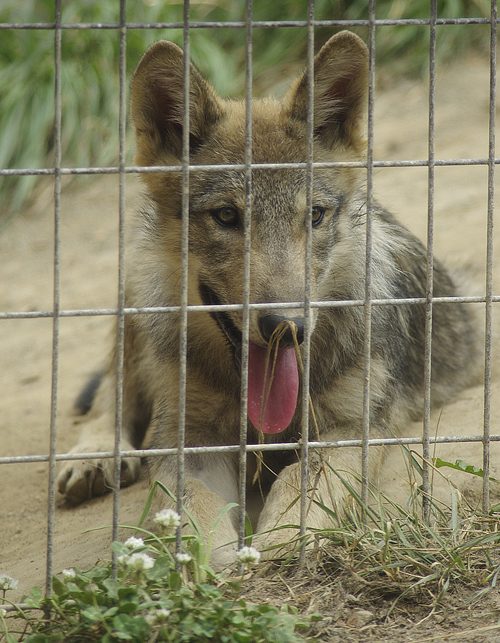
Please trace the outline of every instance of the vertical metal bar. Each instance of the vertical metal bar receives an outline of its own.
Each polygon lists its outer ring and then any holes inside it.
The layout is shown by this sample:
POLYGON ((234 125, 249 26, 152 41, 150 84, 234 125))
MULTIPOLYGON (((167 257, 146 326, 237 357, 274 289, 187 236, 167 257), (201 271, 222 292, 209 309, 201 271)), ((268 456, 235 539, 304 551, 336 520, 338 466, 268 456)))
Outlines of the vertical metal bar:
MULTIPOLYGON (((189 24, 190 4, 189 0, 184 0, 183 33, 183 47, 184 51, 183 66, 183 128, 182 151, 182 218, 181 263, 180 327, 179 364, 179 398, 177 476, 177 511, 182 516, 183 502, 185 463, 185 430, 186 408, 187 378, 187 333, 188 315, 187 311, 188 299, 188 259, 189 237, 189 143, 190 119, 190 55, 189 24)), ((182 535, 180 526, 176 535, 176 551, 180 552, 182 535)))
POLYGON ((364 506, 368 503, 369 475, 369 449, 368 442, 370 435, 371 344, 371 332, 372 312, 371 287, 372 225, 373 193, 373 156, 375 64, 375 0, 370 0, 369 7, 369 74, 368 97, 368 131, 367 154, 367 194, 366 217, 365 256, 365 288, 364 311, 364 374, 363 407, 362 465, 361 470, 362 484, 361 495, 364 506))
POLYGON ((496 96, 496 56, 497 34, 497 0, 492 0, 491 5, 490 58, 490 94, 489 127, 488 185, 487 231, 486 299, 485 340, 484 398, 483 447, 483 498, 482 502, 484 514, 489 511, 490 440, 491 400, 492 326, 493 261, 493 238, 494 204, 495 154, 496 96))
POLYGON ((61 19, 61 0, 55 0, 54 63, 55 76, 54 81, 54 150, 55 154, 54 161, 54 254, 53 277, 53 319, 51 402, 49 445, 48 515, 47 530, 46 572, 45 596, 50 596, 52 591, 53 559, 53 545, 55 514, 55 496, 57 421, 59 341, 60 285, 60 230, 61 166, 62 104, 61 81, 62 40, 61 19))
MULTIPOLYGON (((300 536, 302 537, 306 534, 309 478, 309 399, 310 377, 310 351, 311 329, 310 319, 311 305, 312 224, 313 159, 314 123, 314 0, 308 0, 307 21, 307 156, 306 183, 306 232, 304 300, 304 350, 303 361, 304 367, 302 393, 302 433, 301 466, 300 526, 300 536)), ((304 566, 305 562, 306 548, 302 547, 300 551, 300 565, 304 566)))
MULTIPOLYGON (((113 507, 112 540, 118 540, 120 483, 121 477, 121 437, 123 414, 123 384, 124 350, 125 318, 124 312, 125 302, 125 211, 126 207, 125 196, 125 185, 126 175, 124 170, 125 164, 126 104, 127 91, 126 78, 126 40, 127 36, 126 23, 126 0, 120 0, 119 89, 119 202, 118 259, 118 292, 117 315, 116 364, 115 417, 114 471, 113 488, 113 507)), ((116 576, 116 557, 113 551, 113 575, 116 576)))
POLYGON ((239 514, 238 545, 239 549, 245 544, 246 487, 247 467, 247 457, 246 453, 248 417, 247 409, 248 405, 248 375, 249 331, 250 271, 251 232, 252 192, 252 172, 251 168, 252 156, 252 57, 253 53, 252 44, 252 0, 246 0, 246 13, 245 28, 246 32, 245 103, 245 206, 243 230, 244 242, 243 295, 242 328, 241 380, 240 426, 239 473, 239 514))
POLYGON ((434 138, 435 82, 436 25, 437 11, 437 5, 436 0, 431 0, 430 11, 429 76, 429 112, 428 135, 428 206, 427 229, 426 294, 425 323, 424 401, 423 428, 423 479, 422 484, 423 496, 422 500, 423 518, 427 523, 430 516, 430 487, 429 474, 430 448, 431 396, 432 354, 433 280, 433 269, 434 265, 433 248, 434 200, 434 176, 435 165, 434 138))

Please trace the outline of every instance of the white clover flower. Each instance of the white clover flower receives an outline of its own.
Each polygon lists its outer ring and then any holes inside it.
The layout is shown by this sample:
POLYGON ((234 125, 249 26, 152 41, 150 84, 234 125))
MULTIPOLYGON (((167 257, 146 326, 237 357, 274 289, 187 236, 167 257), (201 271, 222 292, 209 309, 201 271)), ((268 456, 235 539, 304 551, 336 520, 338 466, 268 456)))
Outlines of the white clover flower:
POLYGON ((150 625, 154 625, 156 622, 156 616, 154 612, 152 612, 147 614, 146 614, 144 618, 145 618, 146 622, 150 624, 150 625))
POLYGON ((184 565, 189 563, 192 559, 191 555, 187 553, 178 553, 174 556, 179 563, 184 565))
POLYGON ((158 608, 156 611, 148 613, 145 617, 148 623, 152 625, 164 623, 168 618, 170 614, 170 610, 163 608, 158 608))
POLYGON ((260 552, 256 548, 249 546, 245 546, 238 551, 236 555, 238 562, 246 564, 255 564, 259 563, 261 556, 260 552))
POLYGON ((6 574, 0 574, 0 590, 6 591, 12 589, 16 589, 18 584, 18 580, 13 578, 10 576, 6 574))
POLYGON ((181 523, 181 518, 178 513, 171 509, 165 509, 156 513, 154 518, 154 522, 165 529, 170 530, 177 528, 181 523))
POLYGON ((68 581, 76 578, 76 573, 75 569, 71 568, 67 568, 69 569, 63 569, 62 571, 62 575, 64 579, 64 580, 68 581))
POLYGON ((144 547, 144 543, 143 539, 134 537, 129 537, 124 543, 127 548, 131 550, 137 549, 139 548, 144 547))
POLYGON ((125 554, 118 556, 117 561, 118 563, 124 565, 125 567, 128 563, 130 556, 131 555, 125 554))
POLYGON ((5 609, 1 608, 0 609, 0 618, 4 618, 7 614, 7 611, 5 609))
POLYGON ((94 594, 98 593, 99 591, 99 586, 95 583, 89 583, 86 587, 86 589, 89 593, 94 594))
POLYGON ((127 567, 140 571, 146 570, 152 568, 154 565, 154 559, 146 553, 134 553, 129 556, 126 562, 127 567))

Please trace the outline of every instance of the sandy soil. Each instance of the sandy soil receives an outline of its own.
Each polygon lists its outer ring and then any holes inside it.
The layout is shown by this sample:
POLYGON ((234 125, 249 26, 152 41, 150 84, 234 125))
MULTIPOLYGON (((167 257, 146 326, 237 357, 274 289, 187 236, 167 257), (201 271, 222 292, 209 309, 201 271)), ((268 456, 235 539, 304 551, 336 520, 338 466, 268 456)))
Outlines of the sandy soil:
MULTIPOLYGON (((113 307, 116 301, 117 267, 117 177, 106 177, 91 182, 83 178, 64 188, 62 202, 61 247, 61 307, 65 309, 113 307)), ((0 320, 0 455, 47 454, 49 434, 51 379, 52 324, 50 319, 0 320)), ((46 463, 0 465, 0 571, 19 579, 19 590, 9 598, 18 599, 34 584, 44 584, 47 510, 47 467, 46 463)), ((53 207, 49 189, 30 210, 21 213, 0 234, 0 311, 50 310, 52 306, 53 207)), ((436 168, 435 207, 435 254, 446 261, 470 264, 478 274, 479 290, 483 289, 486 248, 487 178, 486 166, 436 168)), ((488 153, 488 116, 489 72, 487 62, 473 59, 438 74, 436 112, 436 158, 486 158, 488 153)), ((76 428, 70 410, 76 393, 106 353, 112 317, 61 318, 58 401, 58 452, 66 452, 75 440, 76 428)), ((387 82, 377 93, 375 149, 377 159, 422 159, 427 157, 427 86, 421 82, 387 82)), ((68 566, 87 567, 109 556, 112 499, 109 495, 70 509, 58 500, 55 517, 54 572, 68 566)), ((423 168, 378 169, 375 178, 376 197, 420 237, 425 239, 427 220, 427 170, 423 168)), ((442 435, 480 435, 483 429, 483 386, 465 391, 458 400, 433 416, 433 430, 442 435)), ((400 451, 394 448, 383 473, 382 488, 404 503, 409 491, 400 451)), ((121 498, 121 524, 136 524, 147 494, 147 483, 143 481, 123 491, 121 498)), ((481 444, 459 444, 436 449, 436 455, 449 460, 460 458, 481 467, 482 461, 481 444)), ((457 472, 453 479, 473 503, 479 502, 481 481, 457 472)), ((500 384, 494 380, 492 394, 492 433, 498 434, 500 415, 500 384)), ((127 204, 132 210, 140 190, 138 179, 129 176, 127 180, 127 204)), ((500 290, 500 243, 495 246, 494 282, 495 294, 500 290)), ((492 474, 500 479, 500 455, 497 442, 492 448, 492 474)), ((452 640, 494 641, 487 632, 483 638, 448 638, 452 640)), ((408 428, 408 435, 420 435, 421 427, 417 424, 408 428)), ((445 499, 449 492, 443 487, 440 492, 445 499)), ((492 495, 497 496, 496 484, 492 483, 492 495)))

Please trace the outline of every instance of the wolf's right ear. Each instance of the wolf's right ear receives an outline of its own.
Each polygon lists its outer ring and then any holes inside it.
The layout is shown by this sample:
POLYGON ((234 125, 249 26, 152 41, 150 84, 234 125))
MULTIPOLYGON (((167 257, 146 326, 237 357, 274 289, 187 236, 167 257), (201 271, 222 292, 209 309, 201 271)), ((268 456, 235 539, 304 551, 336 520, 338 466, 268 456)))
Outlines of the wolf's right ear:
MULTIPOLYGON (((364 117, 367 105, 368 73, 368 49, 364 42, 352 32, 342 31, 330 38, 314 58, 314 106, 313 110, 315 139, 328 148, 339 146, 352 149, 359 155, 364 149, 364 117)), ((289 116, 305 123, 307 119, 308 93, 307 72, 304 72, 291 89, 286 99, 286 109, 289 116)))
MULTIPOLYGON (((136 160, 139 165, 147 166, 181 160, 182 152, 183 124, 183 66, 184 52, 176 45, 168 41, 158 41, 148 49, 139 63, 134 75, 131 88, 131 113, 136 135, 136 160)), ((190 129, 189 134, 191 151, 202 143, 211 127, 222 116, 222 108, 219 100, 212 87, 203 78, 194 65, 190 62, 190 129)))

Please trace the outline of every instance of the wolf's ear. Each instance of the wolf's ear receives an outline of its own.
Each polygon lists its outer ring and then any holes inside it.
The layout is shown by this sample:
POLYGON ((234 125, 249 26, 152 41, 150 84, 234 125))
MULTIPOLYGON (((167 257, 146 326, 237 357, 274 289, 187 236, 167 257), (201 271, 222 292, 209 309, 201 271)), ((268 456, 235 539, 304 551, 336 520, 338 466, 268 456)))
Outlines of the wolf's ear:
MULTIPOLYGON (((176 44, 166 41, 159 41, 152 45, 145 53, 136 70, 132 81, 131 94, 131 115, 135 127, 137 152, 136 159, 138 164, 147 166, 169 161, 169 157, 180 161, 182 153, 183 121, 183 52, 176 44)), ((220 102, 211 86, 202 77, 194 65, 190 62, 190 150, 194 149, 202 143, 211 127, 220 117, 222 113, 220 102)))
MULTIPOLYGON (((343 31, 330 38, 314 58, 314 133, 316 138, 329 148, 339 145, 352 148, 359 154, 364 148, 364 134, 363 130, 368 84, 368 50, 364 42, 352 32, 343 31)), ((307 118, 307 72, 303 72, 287 96, 286 110, 291 117, 305 122, 307 118)))

